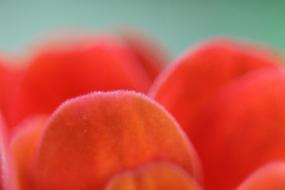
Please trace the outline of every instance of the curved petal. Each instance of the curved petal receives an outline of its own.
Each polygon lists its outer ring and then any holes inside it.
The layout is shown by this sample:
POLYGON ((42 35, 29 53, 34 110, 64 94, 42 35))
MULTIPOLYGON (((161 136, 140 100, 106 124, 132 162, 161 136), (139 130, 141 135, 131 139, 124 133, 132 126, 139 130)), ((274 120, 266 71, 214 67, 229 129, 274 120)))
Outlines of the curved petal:
POLYGON ((141 168, 120 174, 119 174, 110 180, 109 184, 105 190, 164 190, 168 189, 175 190, 199 190, 200 188, 199 186, 187 172, 180 168, 174 165, 166 163, 154 163, 141 168))
POLYGON ((113 175, 126 169, 133 169, 151 161, 168 161, 176 164, 186 170, 192 176, 196 179, 198 176, 198 165, 195 154, 191 145, 184 136, 184 135, 175 122, 160 106, 143 95, 132 92, 124 91, 114 91, 116 92, 90 94, 66 102, 58 109, 50 120, 42 138, 34 171, 34 175, 36 179, 36 189, 71 190, 102 189, 113 175))
POLYGON ((14 125, 25 118, 34 114, 40 114, 51 113, 61 103, 67 99, 81 95, 94 91, 106 91, 118 89, 131 89, 142 92, 147 91, 152 79, 129 48, 118 40, 107 38, 90 39, 80 39, 72 43, 56 43, 40 50, 32 59, 28 61, 28 66, 23 81, 21 94, 16 101, 15 109, 11 113, 10 125, 14 125))
POLYGON ((19 189, 24 190, 24 189, 29 190, 29 186, 33 183, 32 178, 33 173, 32 172, 35 156, 35 152, 39 142, 46 122, 48 117, 46 116, 35 116, 35 117, 28 119, 19 125, 13 135, 10 145, 15 171, 15 176, 17 179, 17 184, 19 189))
POLYGON ((281 162, 279 163, 272 163, 263 167, 262 168, 258 170, 248 178, 242 183, 238 190, 284 190, 285 188, 285 163, 281 162))
POLYGON ((224 90, 200 116, 191 130, 191 139, 201 159, 204 168, 206 189, 213 189, 225 190, 232 189, 242 182, 243 179, 259 167, 271 161, 285 159, 285 138, 285 75, 284 71, 263 70, 252 73, 240 79, 224 90))
POLYGON ((221 89, 240 77, 250 72, 258 69, 269 68, 276 69, 279 62, 276 57, 263 50, 257 48, 250 45, 228 40, 214 40, 201 45, 193 51, 187 51, 185 55, 174 64, 170 65, 166 71, 161 73, 157 80, 150 91, 150 96, 155 98, 160 103, 176 118, 191 139, 191 126, 193 126, 192 122, 203 108, 210 102, 212 98, 219 93, 221 89))

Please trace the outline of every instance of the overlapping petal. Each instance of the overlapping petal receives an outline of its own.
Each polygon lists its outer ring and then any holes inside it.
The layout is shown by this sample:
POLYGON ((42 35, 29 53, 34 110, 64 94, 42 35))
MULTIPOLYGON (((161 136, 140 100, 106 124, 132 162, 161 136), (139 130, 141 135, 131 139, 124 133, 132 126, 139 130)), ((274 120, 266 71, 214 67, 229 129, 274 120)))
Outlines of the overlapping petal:
POLYGON ((183 57, 174 65, 159 77, 150 94, 173 114, 188 135, 202 160, 205 176, 205 189, 217 189, 222 190, 234 189, 247 175, 266 162, 276 159, 285 159, 285 155, 282 151, 285 147, 285 142, 282 137, 285 131, 283 130, 284 122, 285 85, 283 72, 280 72, 279 60, 272 54, 266 52, 262 49, 255 49, 248 45, 227 41, 214 41, 201 46, 193 52, 183 57))
POLYGON ((278 60, 276 56, 252 45, 247 44, 231 40, 214 40, 202 44, 194 50, 188 51, 179 59, 173 64, 169 66, 167 70, 161 73, 157 80, 154 84, 150 92, 150 96, 154 97, 161 104, 173 115, 182 126, 188 135, 191 133, 192 122, 199 113, 211 100, 211 98, 219 93, 221 89, 240 77, 254 70, 266 68, 276 69, 280 61, 278 60))
MULTIPOLYGON (((108 37, 101 38, 82 38, 71 42, 67 41, 52 43, 42 47, 27 61, 26 67, 22 73, 23 77, 19 85, 21 89, 14 94, 15 98, 12 104, 9 108, 7 119, 10 126, 14 126, 28 117, 33 116, 33 114, 42 114, 51 113, 64 100, 94 91, 106 91, 120 89, 130 89, 145 93, 156 75, 162 66, 156 54, 144 53, 138 40, 129 40, 128 44, 119 39, 108 37)), ((144 49, 149 48, 145 45, 144 49)))
POLYGON ((43 132, 45 124, 48 119, 48 116, 40 115, 42 116, 35 116, 26 120, 17 126, 10 144, 10 148, 12 156, 12 160, 15 170, 14 175, 17 180, 17 187, 23 190, 24 189, 29 190, 30 186, 33 182, 33 165, 37 148, 39 146, 40 138, 43 132))
POLYGON ((9 151, 8 146, 7 129, 5 123, 0 113, 0 190, 15 190, 15 187, 16 181, 14 177, 14 169, 11 162, 10 155, 10 149, 9 151))
POLYGON ((97 93, 88 95, 71 100, 65 103, 58 109, 48 123, 39 143, 39 150, 36 151, 33 173, 34 181, 21 189, 55 189, 53 190, 74 189, 104 189, 110 179, 115 175, 126 170, 132 170, 152 162, 163 161, 174 164, 186 171, 196 181, 199 177, 199 164, 191 145, 186 138, 173 119, 158 105, 143 95, 132 92, 122 91, 105 93, 97 93))
POLYGON ((157 163, 132 171, 124 172, 121 174, 119 174, 112 179, 106 189, 107 190, 164 190, 168 189, 175 190, 199 190, 200 188, 196 181, 184 170, 174 165, 163 163, 157 163))
POLYGON ((205 173, 206 189, 234 189, 247 176, 262 165, 272 161, 285 159, 285 138, 285 76, 284 71, 272 71, 264 70, 253 73, 242 78, 224 90, 203 113, 192 128, 190 136, 202 161, 205 173))
POLYGON ((250 176, 238 189, 239 190, 284 190, 285 188, 285 166, 284 162, 280 162, 278 163, 272 163, 265 166, 260 169, 250 176))

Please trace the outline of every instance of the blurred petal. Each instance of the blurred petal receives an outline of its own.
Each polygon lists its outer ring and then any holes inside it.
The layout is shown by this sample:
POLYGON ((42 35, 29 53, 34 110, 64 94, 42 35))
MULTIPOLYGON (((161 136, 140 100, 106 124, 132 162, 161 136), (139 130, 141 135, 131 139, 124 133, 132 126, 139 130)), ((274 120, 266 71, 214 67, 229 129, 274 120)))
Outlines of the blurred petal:
POLYGON ((15 184, 14 175, 13 171, 14 171, 10 161, 10 155, 9 150, 7 147, 7 132, 5 124, 1 115, 0 113, 0 190, 15 190, 15 184))
POLYGON ((280 162, 282 163, 276 163, 270 164, 258 170, 247 179, 246 180, 238 189, 239 190, 284 190, 285 188, 285 163, 280 162))
POLYGON ((143 167, 143 168, 119 174, 112 179, 106 189, 107 190, 165 190, 169 189, 174 190, 199 190, 200 188, 199 186, 187 172, 180 168, 174 165, 163 163, 156 163, 143 167))
POLYGON ((39 146, 38 144, 44 128, 47 117, 45 116, 38 116, 29 119, 25 121, 16 128, 17 129, 14 135, 10 146, 14 161, 15 173, 18 180, 18 185, 22 190, 25 189, 30 190, 26 187, 32 186, 32 175, 31 170, 32 172, 35 156, 36 147, 39 146))
POLYGON ((11 118, 9 123, 13 126, 25 118, 34 114, 50 113, 62 102, 67 99, 94 91, 106 91, 118 89, 131 89, 142 92, 147 91, 152 79, 133 53, 126 45, 117 40, 109 38, 103 38, 93 39, 81 39, 75 42, 56 43, 43 48, 29 61, 23 81, 21 94, 16 101, 15 109, 11 113, 11 118))
POLYGON ((5 121, 9 120, 9 114, 14 103, 14 99, 17 93, 18 87, 19 89, 19 84, 21 77, 21 70, 11 63, 5 60, 5 62, 2 58, 0 61, 0 111, 2 114, 5 121))
POLYGON ((5 170, 5 165, 4 167, 5 161, 6 159, 4 149, 5 147, 4 142, 5 144, 4 135, 5 137, 4 132, 4 125, 2 121, 2 117, 0 115, 0 190, 3 190, 4 189, 3 184, 4 179, 5 181, 5 175, 3 173, 4 168, 5 170))
POLYGON ((285 75, 284 71, 262 70, 250 74, 242 78, 226 88, 223 91, 200 116, 196 123, 192 127, 190 133, 191 139, 201 159, 204 168, 206 189, 213 189, 226 190, 235 188, 239 184, 252 172, 263 165, 271 161, 285 159, 285 98, 285 75))
POLYGON ((159 47, 159 43, 154 43, 154 40, 151 40, 145 36, 132 30, 127 32, 126 32, 122 34, 123 39, 127 46, 128 46, 139 61, 143 67, 144 69, 148 74, 152 81, 155 79, 160 72, 163 66, 167 65, 167 61, 165 58, 166 56, 162 50, 163 48, 159 47))
POLYGON ((84 96, 71 100, 65 103, 58 109, 50 120, 44 133, 38 153, 35 169, 35 175, 37 184, 36 189, 71 190, 77 190, 94 189, 99 190, 103 188, 113 175, 126 169, 133 169, 152 161, 168 161, 176 164, 186 170, 190 175, 196 179, 199 175, 197 159, 191 145, 184 136, 184 135, 175 122, 160 106, 143 95, 132 92, 124 91, 116 91, 108 93, 97 93, 84 96))
POLYGON ((181 59, 177 60, 175 64, 170 65, 168 69, 160 75, 150 91, 150 96, 155 98, 160 103, 174 116, 191 138, 191 127, 193 121, 203 108, 210 102, 211 98, 218 94, 223 88, 240 77, 254 70, 266 68, 276 69, 278 64, 277 58, 263 50, 257 48, 250 45, 228 40, 214 40, 201 45, 193 51, 188 51, 181 59))

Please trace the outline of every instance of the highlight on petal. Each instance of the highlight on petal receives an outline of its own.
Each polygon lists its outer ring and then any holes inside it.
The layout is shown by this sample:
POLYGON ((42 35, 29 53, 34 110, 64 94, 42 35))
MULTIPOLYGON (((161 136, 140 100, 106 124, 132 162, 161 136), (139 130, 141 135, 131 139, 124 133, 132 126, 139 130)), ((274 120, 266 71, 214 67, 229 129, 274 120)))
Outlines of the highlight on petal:
POLYGON ((172 117, 157 104, 145 96, 137 93, 125 91, 116 91, 107 93, 94 93, 70 100, 60 106, 48 123, 42 137, 39 149, 36 156, 34 172, 35 181, 36 185, 35 189, 72 190, 77 190, 94 189, 98 190, 103 189, 108 181, 116 174, 125 170, 132 170, 150 162, 157 161, 164 161, 172 163, 184 169, 195 181, 199 176, 199 163, 190 143, 172 117))
POLYGON ((107 91, 121 89, 130 89, 142 92, 147 91, 153 79, 143 65, 137 57, 128 46, 121 41, 111 38, 103 37, 101 38, 92 38, 82 39, 69 43, 67 42, 50 44, 40 49, 31 59, 27 61, 27 66, 25 75, 22 82, 22 91, 15 104, 15 109, 10 114, 9 124, 14 126, 25 118, 35 114, 42 114, 51 113, 61 103, 67 99, 88 93, 94 91, 107 91))
POLYGON ((206 189, 213 189, 226 190, 235 188, 250 174, 257 169, 270 161, 281 160, 285 160, 285 138, 285 75, 284 71, 261 70, 252 73, 242 78, 226 88, 221 92, 220 96, 216 97, 210 105, 201 114, 196 121, 195 125, 191 129, 191 139, 201 159, 205 176, 205 183, 206 189))
POLYGON ((32 179, 33 173, 32 173, 35 156, 35 152, 41 137, 46 122, 48 117, 46 116, 35 116, 26 120, 17 126, 10 144, 10 147, 14 165, 15 172, 15 176, 17 180, 17 184, 18 188, 22 190, 26 189, 29 190, 29 188, 33 182, 32 179))
POLYGON ((13 169, 12 165, 10 161, 10 155, 9 151, 7 147, 7 129, 2 117, 0 113, 0 190, 14 190, 15 188, 15 181, 13 173, 13 169))
POLYGON ((3 130, 4 128, 1 116, 0 118, 0 190, 3 190, 3 180, 5 180, 4 174, 3 173, 5 160, 6 158, 5 159, 4 146, 5 141, 4 138, 4 130, 3 130))
POLYGON ((193 121, 201 111, 211 100, 215 96, 227 85, 250 72, 255 70, 267 68, 276 69, 280 61, 273 55, 252 45, 242 43, 231 40, 214 40, 201 45, 195 49, 187 52, 164 72, 162 72, 153 86, 149 94, 161 104, 174 116, 191 139, 191 126, 193 126, 193 121))
POLYGON ((272 163, 265 166, 255 172, 248 178, 243 182, 237 190, 284 190, 285 188, 285 163, 283 162, 279 162, 277 163, 272 163))
POLYGON ((106 190, 164 190, 168 189, 175 190, 199 190, 201 189, 197 183, 187 172, 180 168, 174 165, 167 163, 153 163, 138 169, 126 172, 120 173, 116 176, 112 178, 107 186, 106 190))

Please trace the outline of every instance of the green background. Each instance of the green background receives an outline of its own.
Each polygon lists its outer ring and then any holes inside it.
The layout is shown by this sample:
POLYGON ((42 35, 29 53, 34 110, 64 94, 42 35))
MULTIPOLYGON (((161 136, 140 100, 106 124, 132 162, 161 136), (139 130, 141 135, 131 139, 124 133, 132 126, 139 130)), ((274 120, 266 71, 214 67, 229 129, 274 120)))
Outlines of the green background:
POLYGON ((216 1, 158 0, 146 0, 142 1, 134 0, 110 0, 52 1, 6 1, 0 0, 0 51, 11 53, 24 54, 34 42, 43 39, 50 33, 54 33, 59 30, 68 31, 72 31, 77 29, 94 32, 103 31, 111 31, 126 26, 130 26, 145 31, 157 39, 175 56, 182 52, 192 45, 196 43, 215 36, 225 36, 239 38, 264 43, 270 46, 281 50, 285 50, 285 4, 281 1, 244 1, 233 1, 220 0, 216 1))

